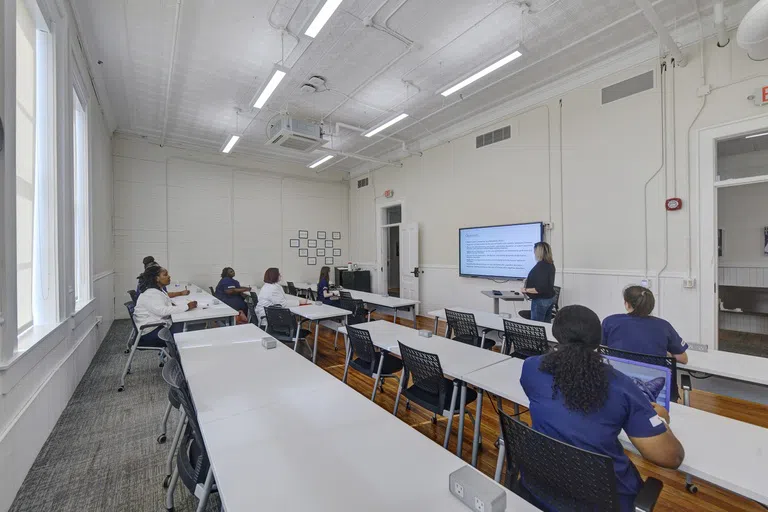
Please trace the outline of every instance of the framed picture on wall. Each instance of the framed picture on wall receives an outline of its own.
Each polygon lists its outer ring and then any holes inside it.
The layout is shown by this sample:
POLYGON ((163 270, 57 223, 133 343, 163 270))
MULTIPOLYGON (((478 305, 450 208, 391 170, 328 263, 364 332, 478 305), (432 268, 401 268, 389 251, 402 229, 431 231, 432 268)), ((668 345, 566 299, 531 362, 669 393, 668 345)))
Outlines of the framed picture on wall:
POLYGON ((325 240, 327 237, 327 233, 324 231, 318 231, 317 234, 317 239, 321 240, 325 240))
POLYGON ((328 248, 333 248, 334 246, 333 240, 326 240, 325 243, 325 247, 328 248))
POLYGON ((341 257, 342 253, 341 249, 339 248, 334 248, 333 251, 333 256, 336 257, 341 257))
POLYGON ((308 247, 311 248, 316 248, 317 246, 317 240, 311 239, 313 240, 308 240, 308 247))
POLYGON ((326 253, 326 252, 324 248, 320 248, 316 249, 316 256, 319 257, 325 257, 326 253))
POLYGON ((300 248, 299 251, 299 257, 308 257, 308 249, 304 248, 300 248))
POLYGON ((334 258, 332 257, 326 257, 325 260, 325 265, 327 265, 332 266, 334 263, 334 258))
POLYGON ((306 230, 300 230, 299 229, 298 234, 299 239, 308 239, 308 231, 306 230))
POLYGON ((341 240, 341 232, 332 232, 332 239, 335 240, 341 240))
POLYGON ((296 248, 300 247, 300 240, 298 239, 290 239, 290 240, 289 244, 291 248, 296 248))
POLYGON ((313 266, 317 264, 317 259, 314 257, 308 257, 307 260, 307 265, 309 266, 313 266))

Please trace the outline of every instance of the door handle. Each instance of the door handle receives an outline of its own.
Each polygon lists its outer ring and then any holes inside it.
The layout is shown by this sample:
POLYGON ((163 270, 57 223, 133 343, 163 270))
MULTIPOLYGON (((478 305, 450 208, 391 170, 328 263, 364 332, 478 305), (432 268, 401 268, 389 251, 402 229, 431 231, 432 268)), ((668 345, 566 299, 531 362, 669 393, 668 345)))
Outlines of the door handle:
POLYGON ((415 267, 413 271, 409 272, 412 274, 416 277, 419 277, 420 273, 420 271, 418 267, 415 267))

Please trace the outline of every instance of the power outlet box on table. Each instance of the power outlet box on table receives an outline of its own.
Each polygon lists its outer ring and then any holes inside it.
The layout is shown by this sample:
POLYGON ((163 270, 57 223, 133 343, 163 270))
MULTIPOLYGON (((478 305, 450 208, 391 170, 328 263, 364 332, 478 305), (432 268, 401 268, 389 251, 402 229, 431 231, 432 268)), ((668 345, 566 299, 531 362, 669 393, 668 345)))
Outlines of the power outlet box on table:
POLYGON ((478 512, 506 512, 506 493, 503 488, 466 464, 465 466, 449 475, 449 489, 451 493, 471 510, 478 512))

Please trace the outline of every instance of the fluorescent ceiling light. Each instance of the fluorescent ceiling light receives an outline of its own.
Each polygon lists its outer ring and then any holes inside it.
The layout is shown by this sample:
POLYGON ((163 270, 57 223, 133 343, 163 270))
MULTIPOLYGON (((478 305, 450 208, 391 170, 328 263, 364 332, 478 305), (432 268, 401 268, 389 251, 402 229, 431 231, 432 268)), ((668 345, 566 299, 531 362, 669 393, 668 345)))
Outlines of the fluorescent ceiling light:
POLYGON ((440 94, 446 97, 471 84, 507 64, 522 56, 522 54, 519 50, 515 50, 514 52, 499 60, 474 74, 442 92, 440 94))
POLYGON ((241 136, 236 135, 232 135, 221 151, 224 153, 230 153, 230 152, 238 141, 239 141, 240 137, 241 136))
POLYGON ((755 138, 764 136, 768 136, 768 132, 763 132, 765 133, 760 133, 751 135, 744 137, 747 139, 755 138))
POLYGON ((403 113, 379 126, 363 134, 364 136, 369 138, 388 128, 393 125, 409 116, 407 114, 403 113))
POLYGON ((275 67, 272 75, 265 88, 262 90, 254 104, 254 108, 261 109, 266 103, 287 73, 287 71, 279 67, 275 67))
POLYGON ((306 35, 312 38, 316 37, 320 31, 330 18, 343 0, 327 0, 305 32, 306 35))
POLYGON ((334 158, 334 155, 328 155, 316 161, 308 166, 309 168, 313 169, 334 158))

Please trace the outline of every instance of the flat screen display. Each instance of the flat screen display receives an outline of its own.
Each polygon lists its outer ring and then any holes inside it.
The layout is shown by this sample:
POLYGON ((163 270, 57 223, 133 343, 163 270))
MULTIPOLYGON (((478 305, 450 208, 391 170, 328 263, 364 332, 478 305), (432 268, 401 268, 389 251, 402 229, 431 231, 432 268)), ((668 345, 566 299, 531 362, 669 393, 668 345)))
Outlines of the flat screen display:
POLYGON ((541 222, 534 223, 466 228, 459 229, 459 272, 462 277, 496 278, 503 279, 525 279, 536 262, 533 250, 534 244, 542 241, 543 231, 543 226, 541 222))

